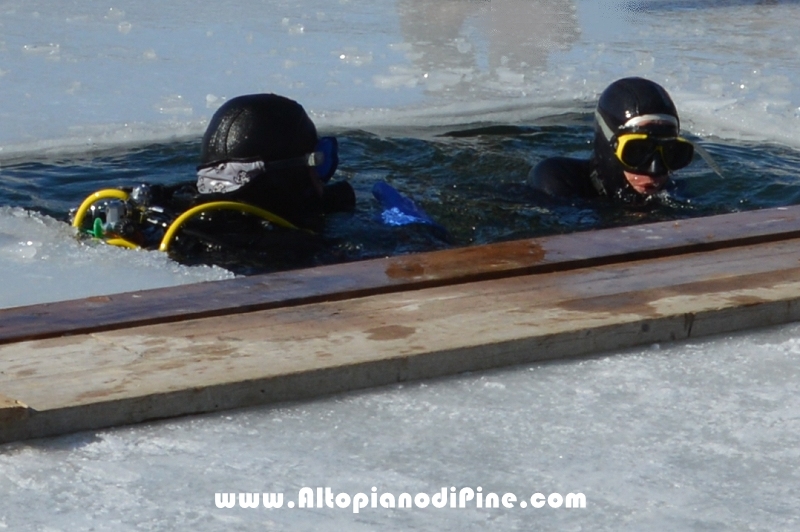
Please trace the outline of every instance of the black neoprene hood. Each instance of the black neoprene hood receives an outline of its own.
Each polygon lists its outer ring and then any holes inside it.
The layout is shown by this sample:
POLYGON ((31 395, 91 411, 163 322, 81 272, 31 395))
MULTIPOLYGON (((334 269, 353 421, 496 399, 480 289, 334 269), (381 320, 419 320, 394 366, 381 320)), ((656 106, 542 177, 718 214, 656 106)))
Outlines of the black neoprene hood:
POLYGON ((665 89, 656 83, 643 78, 634 77, 617 80, 605 89, 598 100, 597 111, 615 132, 632 118, 645 115, 669 115, 678 120, 678 115, 675 105, 665 89))
MULTIPOLYGON (((677 134, 679 129, 679 121, 676 107, 665 89, 656 83, 643 78, 631 77, 615 81, 604 90, 598 101, 596 111, 595 134, 592 159, 593 173, 603 189, 601 193, 628 201, 635 201, 639 194, 634 191, 624 176, 624 168, 615 155, 610 140, 621 131, 620 129, 633 118, 648 115, 665 115, 674 118, 674 131, 672 123, 667 127, 673 134, 677 134)), ((641 127, 632 129, 648 129, 647 124, 641 127)), ((657 126, 663 130, 664 124, 657 126)))
POLYGON ((201 151, 201 165, 230 160, 249 160, 258 159, 268 162, 298 157, 313 151, 317 141, 317 132, 315 126, 299 103, 285 97, 273 94, 253 94, 236 97, 228 101, 219 108, 213 116, 203 137, 201 151))

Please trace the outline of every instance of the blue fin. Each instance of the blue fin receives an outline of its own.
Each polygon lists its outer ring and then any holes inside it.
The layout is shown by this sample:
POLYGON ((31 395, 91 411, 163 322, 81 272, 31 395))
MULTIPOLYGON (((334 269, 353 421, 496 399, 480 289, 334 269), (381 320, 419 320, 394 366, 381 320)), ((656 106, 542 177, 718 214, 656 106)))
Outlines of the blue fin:
POLYGON ((373 186, 372 193, 383 209, 380 218, 383 223, 390 226, 401 226, 411 224, 425 224, 434 228, 436 236, 448 242, 452 241, 452 238, 444 227, 437 223, 410 199, 401 194, 389 184, 383 181, 378 181, 373 186))

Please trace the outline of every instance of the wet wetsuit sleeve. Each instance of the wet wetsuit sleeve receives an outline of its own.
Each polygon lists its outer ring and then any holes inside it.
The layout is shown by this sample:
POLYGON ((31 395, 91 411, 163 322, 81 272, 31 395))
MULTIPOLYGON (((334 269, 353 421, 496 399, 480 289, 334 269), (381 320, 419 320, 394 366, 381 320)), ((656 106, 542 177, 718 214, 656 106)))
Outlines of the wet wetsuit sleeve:
POLYGON ((339 181, 325 185, 323 190, 322 203, 324 212, 328 213, 335 212, 349 212, 355 209, 356 200, 355 193, 351 185, 345 181, 339 181))
POLYGON ((574 197, 596 197, 598 193, 591 184, 590 175, 590 166, 589 161, 563 157, 554 157, 546 159, 535 166, 528 175, 528 184, 533 188, 553 197, 567 198, 574 197))

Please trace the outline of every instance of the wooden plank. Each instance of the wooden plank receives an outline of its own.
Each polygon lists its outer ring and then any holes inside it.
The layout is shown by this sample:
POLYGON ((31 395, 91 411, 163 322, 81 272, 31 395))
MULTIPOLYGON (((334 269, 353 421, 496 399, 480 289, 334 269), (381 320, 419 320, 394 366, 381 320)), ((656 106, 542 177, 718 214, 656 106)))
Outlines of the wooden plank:
POLYGON ((548 237, 345 264, 178 287, 110 295, 77 300, 0 310, 0 344, 189 319, 288 307, 322 301, 342 300, 378 294, 571 269, 765 242, 771 242, 800 236, 800 207, 787 207, 693 219, 548 237))
POLYGON ((684 339, 800 320, 800 240, 790 240, 559 272, 543 273, 257 311, 0 346, 0 392, 29 404, 29 418, 0 423, 0 440, 9 441, 173 416, 312 397, 373 386, 556 358, 573 357, 636 345, 684 339))
POLYGON ((27 405, 19 401, 0 394, 0 428, 4 424, 19 421, 27 418, 29 412, 27 405))

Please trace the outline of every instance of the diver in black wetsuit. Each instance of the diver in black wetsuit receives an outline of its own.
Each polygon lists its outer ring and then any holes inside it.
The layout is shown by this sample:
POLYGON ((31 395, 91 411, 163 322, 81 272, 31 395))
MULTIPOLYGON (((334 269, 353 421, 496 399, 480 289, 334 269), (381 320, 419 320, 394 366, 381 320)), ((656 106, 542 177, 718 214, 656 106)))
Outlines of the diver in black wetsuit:
POLYGON ((222 200, 244 202, 274 213, 300 227, 315 228, 324 212, 347 211, 355 208, 355 193, 348 182, 328 183, 338 166, 338 145, 334 137, 318 137, 315 126, 299 103, 276 94, 253 94, 234 98, 222 105, 213 116, 203 137, 196 183, 157 188, 150 186, 151 201, 155 204, 170 206, 177 210, 183 210, 200 203, 222 200))
POLYGON ((679 136, 680 123, 675 105, 663 87, 651 81, 640 78, 625 78, 614 82, 601 94, 595 112, 595 132, 592 156, 587 160, 563 157, 555 157, 544 160, 534 167, 528 177, 529 185, 551 196, 563 198, 579 197, 583 198, 608 197, 632 204, 642 204, 671 185, 670 173, 692 163, 694 144, 679 136))
POLYGON ((105 207, 105 211, 93 210, 93 220, 85 224, 87 209, 82 205, 73 219, 73 225, 105 240, 118 245, 171 250, 176 246, 189 253, 205 247, 210 250, 228 246, 243 248, 286 248, 289 242, 298 248, 311 232, 296 229, 319 230, 325 213, 355 209, 355 193, 348 182, 328 183, 338 166, 338 144, 334 137, 318 137, 316 128, 301 105, 290 99, 273 94, 253 94, 234 98, 222 105, 213 116, 202 140, 201 159, 196 181, 173 185, 143 184, 128 189, 100 191, 118 204, 105 207), (242 212, 257 215, 243 217, 242 212))
MULTIPOLYGON (((356 193, 347 181, 329 183, 338 165, 338 144, 334 137, 318 137, 314 124, 299 103, 273 94, 256 94, 237 97, 222 105, 213 116, 203 138, 196 181, 167 185, 146 183, 118 189, 104 189, 91 194, 72 214, 72 225, 82 234, 119 246, 170 251, 180 262, 216 264, 243 273, 273 271, 350 260, 352 246, 322 232, 325 213, 355 211, 356 193)), ((417 205, 387 183, 380 181, 373 185, 373 194, 383 210, 378 221, 389 227, 416 225, 424 227, 425 248, 438 248, 453 241, 446 229, 434 221, 417 205)))

